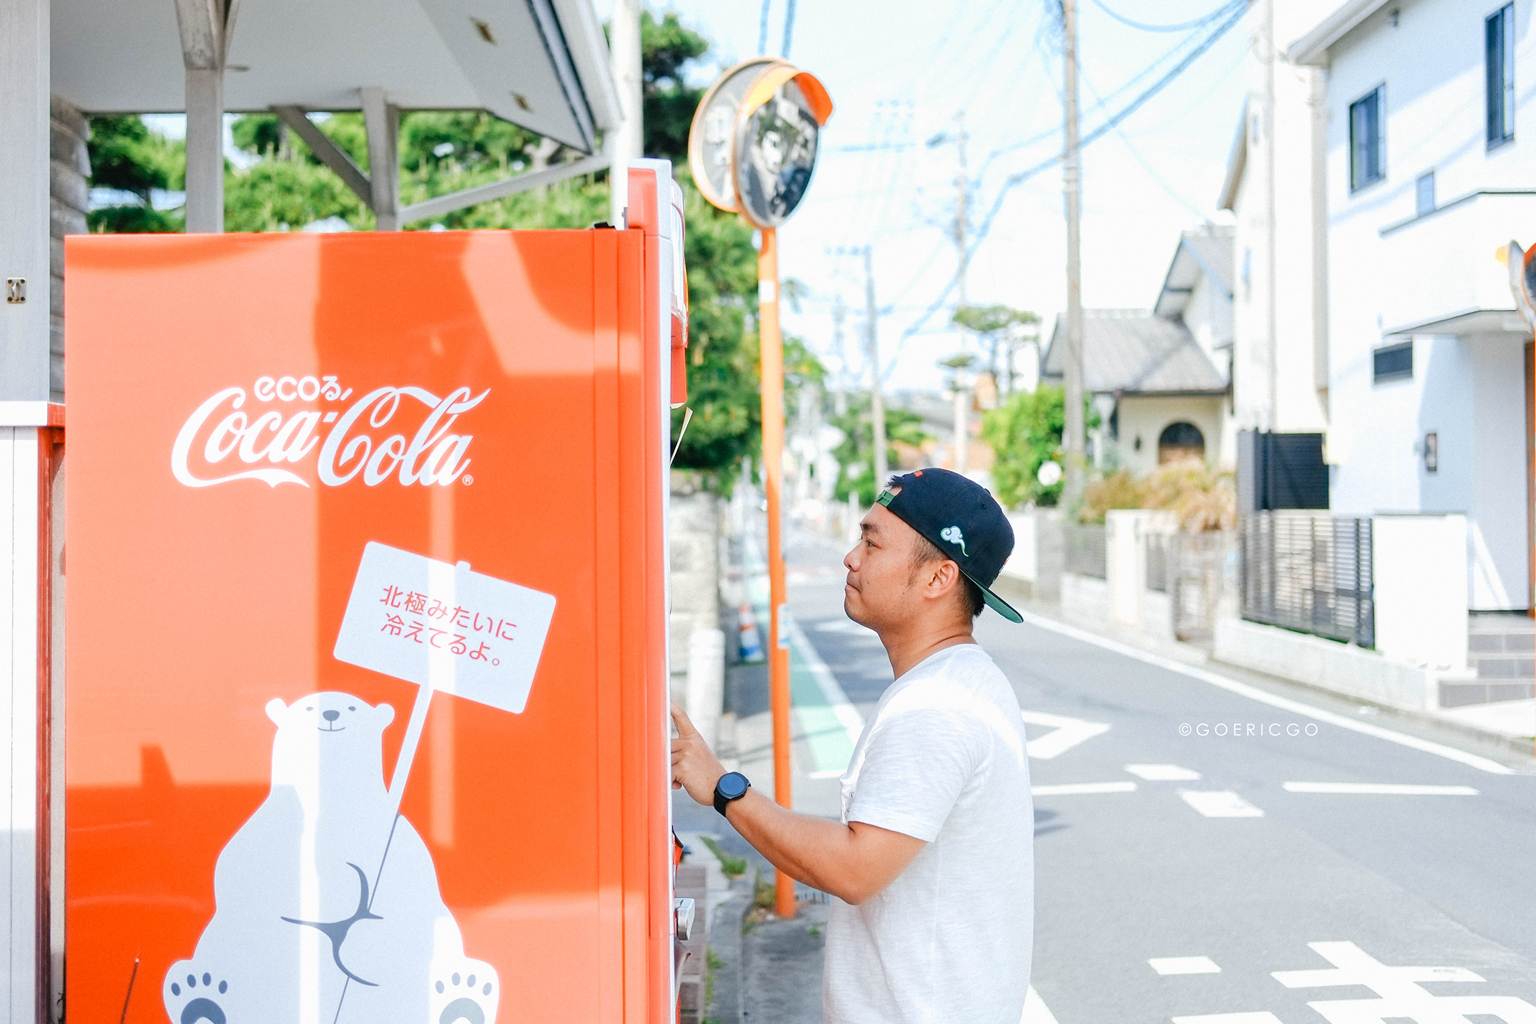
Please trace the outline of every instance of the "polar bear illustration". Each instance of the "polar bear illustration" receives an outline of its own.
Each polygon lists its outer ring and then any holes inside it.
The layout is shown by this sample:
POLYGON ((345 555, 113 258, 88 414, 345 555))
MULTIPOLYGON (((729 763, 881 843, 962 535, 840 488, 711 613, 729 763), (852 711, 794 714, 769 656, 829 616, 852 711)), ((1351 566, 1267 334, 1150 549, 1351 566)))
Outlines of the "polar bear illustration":
POLYGON ((213 873, 216 908, 190 959, 174 964, 163 982, 163 1000, 173 1024, 383 1024, 494 1024, 500 993, 495 969, 465 956, 460 931, 441 898, 431 854, 414 828, 395 808, 383 781, 381 736, 395 715, 387 703, 374 707, 350 694, 322 691, 287 705, 275 698, 265 708, 276 725, 269 796, 222 850, 213 873))

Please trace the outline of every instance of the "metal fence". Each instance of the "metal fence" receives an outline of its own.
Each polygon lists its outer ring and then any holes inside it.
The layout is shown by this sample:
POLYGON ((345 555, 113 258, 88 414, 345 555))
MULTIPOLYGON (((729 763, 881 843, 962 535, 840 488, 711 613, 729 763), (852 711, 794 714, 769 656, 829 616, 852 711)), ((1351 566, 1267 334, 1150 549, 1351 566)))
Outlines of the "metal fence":
POLYGON ((1103 579, 1107 577, 1106 564, 1106 527, 1101 524, 1064 524, 1065 554, 1065 568, 1067 572, 1103 579))
POLYGON ((1347 517, 1289 512, 1256 512, 1239 517, 1240 584, 1240 614, 1244 619, 1279 626, 1368 647, 1374 647, 1374 615, 1372 567, 1372 523, 1368 517, 1347 517))

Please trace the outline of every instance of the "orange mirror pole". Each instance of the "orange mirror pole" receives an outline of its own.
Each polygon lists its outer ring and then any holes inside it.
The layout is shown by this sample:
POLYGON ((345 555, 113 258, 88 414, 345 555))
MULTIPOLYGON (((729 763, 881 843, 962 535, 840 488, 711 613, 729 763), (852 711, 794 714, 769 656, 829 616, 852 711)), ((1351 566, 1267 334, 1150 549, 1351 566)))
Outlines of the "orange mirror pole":
MULTIPOLYGON (((779 281, 775 228, 762 228, 759 256, 759 316, 763 467, 768 527, 768 566, 770 589, 770 642, 768 646, 773 742, 775 800, 783 807, 792 808, 789 642, 786 630, 787 598, 782 543, 782 464, 784 432, 783 363, 778 301, 779 281)), ((777 871, 775 912, 786 919, 796 915, 795 882, 784 870, 777 871)))

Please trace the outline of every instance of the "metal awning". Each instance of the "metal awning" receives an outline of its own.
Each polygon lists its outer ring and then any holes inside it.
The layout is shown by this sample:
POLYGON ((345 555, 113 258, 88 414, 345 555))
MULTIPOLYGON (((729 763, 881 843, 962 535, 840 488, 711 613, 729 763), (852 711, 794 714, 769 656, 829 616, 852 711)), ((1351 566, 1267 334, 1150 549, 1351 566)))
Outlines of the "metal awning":
MULTIPOLYGON (((381 89, 391 106, 401 109, 481 109, 584 153, 597 150, 598 132, 617 128, 621 117, 602 31, 588 0, 196 0, 229 6, 229 46, 224 60, 223 109, 234 112, 264 111, 279 106, 329 111, 362 109, 360 89, 381 89)), ((186 110, 186 82, 176 0, 52 0, 52 91, 88 113, 142 113, 186 110)))

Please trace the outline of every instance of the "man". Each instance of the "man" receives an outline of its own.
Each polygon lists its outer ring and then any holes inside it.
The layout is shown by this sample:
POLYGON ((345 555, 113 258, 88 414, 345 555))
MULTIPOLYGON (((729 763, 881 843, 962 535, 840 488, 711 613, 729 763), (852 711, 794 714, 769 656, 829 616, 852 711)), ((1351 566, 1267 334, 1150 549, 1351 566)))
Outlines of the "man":
POLYGON ((701 804, 714 804, 744 838, 783 872, 834 896, 825 950, 824 1019, 828 1024, 1017 1024, 1021 1017, 1030 969, 1033 909, 1033 820, 1024 731, 1016 696, 1006 678, 972 637, 973 621, 987 604, 1015 623, 1022 617, 988 589, 1013 547, 1012 531, 998 503, 979 485, 953 472, 929 468, 893 478, 861 524, 862 541, 846 556, 845 612, 878 634, 896 676, 867 722, 842 781, 843 822, 794 813, 752 790, 740 773, 726 773, 681 710, 674 705, 673 782, 701 804))

